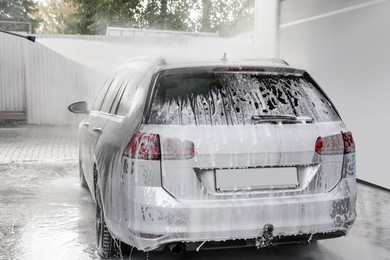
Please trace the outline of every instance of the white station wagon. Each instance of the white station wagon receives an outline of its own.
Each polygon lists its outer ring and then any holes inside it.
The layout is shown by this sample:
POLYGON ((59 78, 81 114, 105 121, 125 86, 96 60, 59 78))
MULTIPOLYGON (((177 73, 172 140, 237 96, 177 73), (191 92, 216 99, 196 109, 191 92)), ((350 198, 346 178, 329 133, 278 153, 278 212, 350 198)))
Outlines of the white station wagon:
POLYGON ((137 58, 119 68, 114 76, 105 83, 92 107, 88 109, 85 101, 77 102, 68 107, 73 112, 87 115, 80 125, 80 179, 83 185, 88 187, 96 202, 97 246, 100 255, 106 257, 114 256, 127 245, 146 251, 168 247, 174 254, 187 250, 213 248, 223 245, 264 247, 287 242, 307 242, 346 235, 356 217, 356 202, 355 147, 352 135, 345 126, 333 104, 307 72, 276 60, 180 64, 167 64, 162 58, 137 58))

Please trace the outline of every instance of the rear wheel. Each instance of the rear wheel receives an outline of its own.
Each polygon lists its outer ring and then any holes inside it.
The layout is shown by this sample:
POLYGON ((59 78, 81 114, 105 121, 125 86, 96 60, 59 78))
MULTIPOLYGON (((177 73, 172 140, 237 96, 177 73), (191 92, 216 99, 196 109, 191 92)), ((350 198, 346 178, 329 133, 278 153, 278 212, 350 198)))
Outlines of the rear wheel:
POLYGON ((101 197, 98 191, 96 193, 96 229, 97 247, 98 253, 101 257, 106 258, 117 256, 119 255, 120 242, 114 239, 111 235, 108 229, 105 221, 103 209, 101 201, 101 197))

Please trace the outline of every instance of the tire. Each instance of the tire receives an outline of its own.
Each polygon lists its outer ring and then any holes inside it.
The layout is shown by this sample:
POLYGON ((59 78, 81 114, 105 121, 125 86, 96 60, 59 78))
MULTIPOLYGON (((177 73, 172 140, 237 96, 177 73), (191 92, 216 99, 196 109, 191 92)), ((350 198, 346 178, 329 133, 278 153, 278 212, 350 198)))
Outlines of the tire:
POLYGON ((85 178, 83 170, 82 171, 81 161, 79 161, 79 182, 82 188, 88 189, 88 186, 86 181, 85 178))
POLYGON ((97 189, 96 194, 96 231, 97 247, 98 255, 104 258, 108 258, 112 257, 119 256, 120 252, 120 242, 112 237, 108 229, 105 221, 104 214, 102 206, 100 193, 97 189))

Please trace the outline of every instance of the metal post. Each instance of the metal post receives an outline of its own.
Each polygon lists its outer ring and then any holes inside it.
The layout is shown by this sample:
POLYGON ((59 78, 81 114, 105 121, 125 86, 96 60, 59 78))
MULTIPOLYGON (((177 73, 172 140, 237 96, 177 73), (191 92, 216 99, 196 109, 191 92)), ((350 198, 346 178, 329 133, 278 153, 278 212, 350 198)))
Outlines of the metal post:
POLYGON ((257 57, 255 58, 273 58, 277 56, 278 41, 279 23, 279 4, 280 0, 255 0, 255 22, 254 49, 254 53, 257 57))

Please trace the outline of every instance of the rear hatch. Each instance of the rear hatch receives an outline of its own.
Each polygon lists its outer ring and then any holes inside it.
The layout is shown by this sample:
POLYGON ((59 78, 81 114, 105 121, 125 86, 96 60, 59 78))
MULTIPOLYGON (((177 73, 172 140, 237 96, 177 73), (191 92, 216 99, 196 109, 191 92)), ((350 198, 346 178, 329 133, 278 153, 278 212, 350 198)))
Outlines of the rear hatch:
POLYGON ((341 178, 343 154, 335 153, 327 156, 325 161, 316 153, 315 148, 318 137, 334 136, 336 140, 342 140, 341 133, 344 129, 344 125, 330 101, 306 72, 288 68, 260 67, 230 67, 226 66, 162 70, 158 76, 145 122, 140 129, 140 133, 156 136, 159 142, 162 186, 175 197, 183 199, 220 199, 246 197, 281 196, 327 192, 335 186, 341 178))

